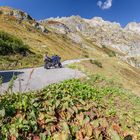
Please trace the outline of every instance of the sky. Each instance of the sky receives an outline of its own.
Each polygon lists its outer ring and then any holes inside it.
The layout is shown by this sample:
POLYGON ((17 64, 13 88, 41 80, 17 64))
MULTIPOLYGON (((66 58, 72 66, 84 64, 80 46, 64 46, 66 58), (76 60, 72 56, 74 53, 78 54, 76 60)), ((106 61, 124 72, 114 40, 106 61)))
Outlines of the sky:
POLYGON ((132 22, 140 22, 140 0, 0 0, 0 6, 9 6, 15 8, 20 9, 26 12, 31 15, 31 16, 37 20, 44 19, 51 17, 59 17, 75 15, 79 15, 84 18, 102 17, 105 21, 106 20, 114 22, 118 22, 124 27, 127 23, 132 22))

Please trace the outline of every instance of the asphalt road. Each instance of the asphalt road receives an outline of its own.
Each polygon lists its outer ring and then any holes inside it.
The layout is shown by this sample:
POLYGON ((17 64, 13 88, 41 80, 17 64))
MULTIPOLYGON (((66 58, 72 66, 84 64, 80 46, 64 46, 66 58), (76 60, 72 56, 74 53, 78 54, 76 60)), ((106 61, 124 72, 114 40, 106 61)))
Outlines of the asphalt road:
POLYGON ((61 82, 62 81, 74 78, 79 78, 84 76, 86 75, 77 70, 74 70, 66 67, 66 65, 73 63, 79 62, 83 60, 89 60, 90 58, 81 59, 69 60, 62 62, 63 68, 49 69, 49 70, 42 68, 44 67, 34 68, 22 69, 16 70, 0 71, 0 77, 4 78, 3 79, 3 82, 1 87, 0 88, 0 92, 1 94, 8 89, 11 79, 13 76, 13 75, 17 76, 17 78, 14 82, 14 84, 12 90, 14 92, 24 92, 38 90, 43 88, 50 84, 57 83, 61 82))

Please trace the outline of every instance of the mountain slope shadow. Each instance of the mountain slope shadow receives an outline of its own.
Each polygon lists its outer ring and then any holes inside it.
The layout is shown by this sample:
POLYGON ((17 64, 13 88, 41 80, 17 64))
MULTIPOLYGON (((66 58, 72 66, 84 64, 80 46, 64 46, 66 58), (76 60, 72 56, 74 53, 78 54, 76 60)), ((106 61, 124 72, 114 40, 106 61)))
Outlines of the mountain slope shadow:
POLYGON ((17 76, 24 73, 24 72, 13 71, 9 71, 7 72, 0 72, 0 76, 2 79, 2 83, 6 83, 10 81, 11 80, 13 76, 17 76))

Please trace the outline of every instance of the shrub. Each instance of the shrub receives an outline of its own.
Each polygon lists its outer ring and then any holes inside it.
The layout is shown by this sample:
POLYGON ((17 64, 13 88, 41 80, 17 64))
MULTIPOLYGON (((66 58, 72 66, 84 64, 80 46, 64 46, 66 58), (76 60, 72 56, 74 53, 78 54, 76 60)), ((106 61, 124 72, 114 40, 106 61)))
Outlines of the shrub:
POLYGON ((107 53, 109 57, 115 57, 116 55, 116 53, 114 51, 103 45, 104 46, 102 46, 104 51, 106 52, 104 53, 107 53))
POLYGON ((1 12, 0 10, 0 14, 3 14, 2 10, 1 12))
POLYGON ((29 52, 28 47, 28 45, 25 45, 22 40, 14 36, 2 31, 0 31, 0 55, 16 54, 17 53, 22 54, 28 52, 29 52))
POLYGON ((90 60, 91 65, 92 64, 96 64, 95 65, 101 68, 103 67, 101 62, 100 62, 97 60, 90 60))

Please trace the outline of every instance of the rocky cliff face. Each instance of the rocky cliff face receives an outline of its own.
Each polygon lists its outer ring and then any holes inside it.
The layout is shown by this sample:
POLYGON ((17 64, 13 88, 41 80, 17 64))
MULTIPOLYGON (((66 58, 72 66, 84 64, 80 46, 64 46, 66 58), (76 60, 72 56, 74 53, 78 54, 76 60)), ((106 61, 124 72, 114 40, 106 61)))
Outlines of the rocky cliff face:
POLYGON ((33 20, 31 16, 24 12, 20 10, 15 9, 10 7, 0 7, 0 13, 5 15, 12 16, 13 16, 20 20, 33 20))
POLYGON ((41 31, 42 32, 47 33, 48 31, 46 28, 39 23, 37 22, 28 14, 27 13, 20 10, 15 9, 10 7, 0 7, 0 14, 5 15, 3 16, 8 16, 13 17, 20 22, 18 23, 21 23, 23 21, 29 22, 33 27, 41 31))
POLYGON ((79 16, 70 16, 72 17, 52 18, 41 21, 41 23, 49 25, 50 27, 54 29, 58 32, 62 34, 67 34, 74 42, 83 44, 83 38, 89 39, 96 44, 101 47, 104 46, 112 48, 119 52, 123 54, 123 59, 135 66, 139 67, 140 65, 140 61, 136 58, 140 58, 140 24, 132 23, 128 24, 125 28, 122 28, 119 23, 112 22, 106 21, 99 17, 97 17, 90 19, 86 19, 82 18, 79 16), (55 22, 59 22, 59 27, 57 23, 56 25, 55 22), (135 59, 134 63, 133 64, 134 57, 135 59))

